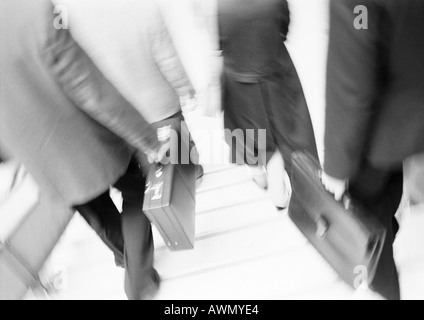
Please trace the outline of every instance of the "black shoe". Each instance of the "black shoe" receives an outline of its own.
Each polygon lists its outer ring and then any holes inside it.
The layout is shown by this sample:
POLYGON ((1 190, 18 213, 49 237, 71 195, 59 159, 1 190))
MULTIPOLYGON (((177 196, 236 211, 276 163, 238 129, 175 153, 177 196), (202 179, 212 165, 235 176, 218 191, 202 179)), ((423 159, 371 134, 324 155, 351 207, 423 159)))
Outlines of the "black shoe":
POLYGON ((157 271, 155 270, 154 269, 152 285, 151 284, 150 288, 146 289, 141 298, 141 300, 150 301, 148 300, 153 300, 157 295, 160 289, 161 283, 161 279, 157 271))

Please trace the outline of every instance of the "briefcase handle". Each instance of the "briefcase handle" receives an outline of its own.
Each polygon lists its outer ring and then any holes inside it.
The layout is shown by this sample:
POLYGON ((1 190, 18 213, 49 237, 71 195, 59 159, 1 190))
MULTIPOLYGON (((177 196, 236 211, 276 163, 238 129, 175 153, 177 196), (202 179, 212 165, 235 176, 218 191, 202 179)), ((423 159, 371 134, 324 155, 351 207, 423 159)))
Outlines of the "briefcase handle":
MULTIPOLYGON (((343 206, 346 210, 350 210, 352 206, 352 199, 349 193, 349 191, 347 188, 345 192, 342 196, 341 200, 339 201, 343 206)), ((324 190, 325 188, 322 182, 323 171, 322 169, 317 171, 317 177, 323 186, 324 190)), ((334 197, 334 195, 326 190, 330 195, 334 197)))
MULTIPOLYGON (((316 222, 317 226, 316 235, 320 240, 324 239, 329 231, 330 227, 329 223, 324 216, 320 216, 320 218, 316 222)), ((372 258, 379 249, 380 251, 384 241, 376 238, 371 238, 369 242, 367 250, 367 255, 372 258)), ((346 211, 353 210, 352 199, 348 191, 346 191, 339 202, 342 204, 346 211)), ((320 182, 322 178, 323 170, 321 168, 317 174, 320 182)), ((333 198, 335 196, 326 190, 324 191, 328 192, 333 198)), ((324 190, 326 188, 323 186, 324 190)))

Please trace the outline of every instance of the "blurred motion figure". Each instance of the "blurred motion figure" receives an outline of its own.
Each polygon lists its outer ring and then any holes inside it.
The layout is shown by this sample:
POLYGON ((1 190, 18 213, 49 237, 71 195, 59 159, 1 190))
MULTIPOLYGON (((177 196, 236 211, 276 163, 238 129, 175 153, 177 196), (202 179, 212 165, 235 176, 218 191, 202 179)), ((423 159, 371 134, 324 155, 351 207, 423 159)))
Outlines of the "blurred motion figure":
POLYGON ((400 298, 399 280, 393 255, 392 245, 399 227, 394 217, 400 204, 403 190, 403 178, 402 165, 403 159, 424 151, 424 2, 420 0, 331 0, 331 23, 327 83, 327 107, 325 149, 325 173, 323 177, 324 184, 339 200, 347 188, 352 198, 360 203, 379 219, 387 229, 387 237, 382 256, 372 288, 386 298, 395 300, 400 298), (367 28, 360 28, 355 22, 358 18, 358 11, 366 15, 367 28))
MULTIPOLYGON (((66 6, 69 10, 70 29, 74 37, 108 79, 151 125, 169 118, 181 121, 181 125, 185 126, 181 103, 195 98, 195 90, 185 70, 166 25, 158 0, 83 0, 56 0, 53 2, 66 6)), ((110 197, 106 193, 84 206, 78 206, 78 211, 103 240, 114 252, 118 265, 122 265, 124 242, 126 251, 132 251, 135 256, 148 250, 151 258, 150 249, 144 248, 121 234, 119 224, 119 217, 115 209, 108 211, 104 204, 110 202, 110 197)), ((126 182, 140 189, 130 196, 134 204, 134 213, 142 210, 144 187, 144 178, 139 177, 135 179, 130 179, 126 182)), ((133 278, 142 279, 136 275, 145 268, 141 261, 125 260, 133 266, 125 269, 133 274, 133 278)), ((137 234, 148 227, 129 220, 123 224, 137 234)), ((198 163, 197 152, 191 140, 191 147, 194 162, 198 163)), ((196 168, 199 179, 203 174, 203 169, 199 164, 196 168)), ((141 156, 138 161, 147 165, 145 157, 141 156)), ((146 238, 146 242, 150 242, 151 238, 146 238)), ((124 200, 124 208, 128 205, 124 200)), ((132 167, 136 171, 135 163, 132 167)))
POLYGON ((58 196, 70 207, 78 207, 81 211, 93 209, 101 211, 102 222, 112 222, 113 231, 105 227, 103 237, 107 244, 110 237, 117 241, 109 244, 126 268, 126 292, 130 299, 148 299, 158 290, 159 278, 153 266, 153 243, 150 223, 141 211, 145 182, 142 172, 133 156, 136 151, 147 154, 155 158, 159 150, 157 137, 141 114, 128 102, 102 74, 74 40, 67 29, 56 29, 54 23, 54 8, 49 0, 1 0, 0 5, 0 67, 1 71, 0 94, 0 148, 6 155, 22 162, 37 182, 43 192, 50 192, 58 196), (123 192, 124 203, 122 216, 108 195, 110 185, 114 185, 123 192), (125 249, 125 257, 119 256, 125 249))
POLYGON ((289 30, 290 14, 287 0, 217 0, 220 45, 224 59, 223 84, 223 103, 225 127, 235 134, 240 128, 244 137, 238 137, 235 142, 232 136, 227 136, 227 142, 232 149, 233 162, 249 163, 255 181, 265 189, 269 185, 265 168, 281 161, 279 176, 271 178, 281 180, 280 184, 286 184, 281 189, 280 199, 275 203, 279 209, 285 209, 290 198, 289 181, 284 171, 284 160, 286 172, 291 173, 291 153, 299 150, 306 151, 318 159, 318 155, 313 128, 307 104, 298 74, 285 44, 289 30), (266 129, 266 145, 260 145, 258 137, 251 137, 248 133, 249 129, 266 129))

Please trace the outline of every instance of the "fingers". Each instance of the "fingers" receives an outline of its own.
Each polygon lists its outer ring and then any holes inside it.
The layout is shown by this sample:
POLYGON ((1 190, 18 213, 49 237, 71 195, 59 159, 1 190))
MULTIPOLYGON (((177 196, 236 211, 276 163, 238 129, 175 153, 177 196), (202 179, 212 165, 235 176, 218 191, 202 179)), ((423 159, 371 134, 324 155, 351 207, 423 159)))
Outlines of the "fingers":
POLYGON ((196 110, 197 106, 197 100, 195 96, 191 96, 191 95, 181 99, 181 107, 183 112, 185 113, 189 113, 196 110))
POLYGON ((331 177, 324 173, 322 175, 322 182, 327 191, 328 191, 334 195, 336 201, 341 201, 347 189, 347 181, 345 180, 338 179, 331 177))
POLYGON ((333 193, 336 201, 341 201, 343 197, 345 190, 346 189, 340 190, 342 189, 336 189, 333 193))
POLYGON ((163 161, 167 155, 167 154, 170 149, 171 144, 170 145, 170 142, 164 144, 157 150, 149 150, 149 151, 145 153, 147 157, 149 164, 158 163, 163 162, 163 161))
POLYGON ((152 164, 159 161, 157 161, 158 157, 158 152, 154 151, 150 151, 152 152, 146 153, 149 164, 152 164))
POLYGON ((160 147, 160 148, 157 155, 156 163, 162 162, 170 149, 172 143, 168 142, 166 143, 160 147))

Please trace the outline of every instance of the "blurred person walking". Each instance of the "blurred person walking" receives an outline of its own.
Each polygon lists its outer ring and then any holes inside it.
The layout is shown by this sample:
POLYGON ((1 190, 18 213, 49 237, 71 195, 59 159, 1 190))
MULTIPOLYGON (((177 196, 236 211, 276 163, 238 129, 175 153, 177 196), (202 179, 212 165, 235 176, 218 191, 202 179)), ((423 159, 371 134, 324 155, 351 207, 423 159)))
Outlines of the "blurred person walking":
MULTIPOLYGON (((82 1, 66 0, 54 0, 54 2, 67 8, 70 27, 73 36, 109 80, 150 124, 155 124, 167 119, 173 119, 186 127, 182 110, 182 104, 194 100, 196 92, 185 70, 166 25, 161 9, 157 0, 86 0, 82 1)), ((106 220, 102 204, 110 197, 105 193, 102 199, 96 199, 83 208, 78 207, 79 212, 89 224, 114 251, 118 265, 123 263, 120 258, 123 245, 122 236, 119 236, 118 219, 115 214, 109 213, 106 220)), ((190 140, 191 161, 197 164, 199 160, 194 142, 190 140)), ((203 168, 199 164, 196 168, 196 173, 199 183, 203 175, 203 168)), ((145 190, 134 195, 134 200, 139 199, 145 190)), ((138 228, 136 224, 128 224, 128 228, 134 227, 134 233, 138 228)), ((142 248, 134 246, 132 250, 136 252, 141 252, 142 248)), ((125 250, 130 250, 128 244, 125 250)), ((134 186, 139 183, 133 181, 134 186)))
POLYGON ((0 5, 0 67, 1 71, 0 94, 0 148, 6 155, 22 162, 35 179, 43 192, 58 194, 69 207, 75 206, 84 213, 84 208, 99 210, 102 222, 112 222, 113 231, 105 227, 103 237, 106 243, 111 237, 118 240, 109 246, 116 251, 118 261, 124 258, 118 254, 125 250, 126 292, 130 299, 144 299, 152 297, 159 287, 159 278, 153 266, 153 244, 150 223, 141 211, 146 180, 133 156, 136 151, 150 155, 153 160, 159 152, 157 137, 143 117, 112 85, 96 67, 71 36, 66 27, 58 28, 53 6, 49 0, 1 0, 0 5), (122 216, 108 195, 110 185, 114 185, 122 191, 124 202, 122 216))
POLYGON ((217 0, 220 45, 224 59, 223 84, 223 103, 225 126, 228 130, 227 141, 232 150, 232 161, 241 164, 249 164, 253 178, 261 187, 265 188, 276 179, 281 180, 280 185, 284 182, 279 197, 275 203, 279 209, 285 209, 290 199, 290 181, 284 171, 284 167, 290 175, 291 169, 291 153, 299 150, 306 151, 318 159, 318 155, 313 128, 308 108, 299 77, 285 44, 289 30, 290 14, 287 0, 217 0), (249 129, 266 129, 266 146, 261 144, 257 134, 253 137, 249 133, 249 129), (279 176, 267 176, 265 168, 281 162, 279 176))
POLYGON ((400 300, 399 278, 393 255, 393 245, 399 226, 395 218, 403 194, 403 160, 424 150, 424 36, 424 2, 420 0, 408 0, 404 1, 392 0, 331 0, 331 21, 327 83, 327 108, 325 150, 325 173, 323 177, 323 183, 339 200, 348 189, 351 198, 361 204, 380 220, 387 229, 387 236, 382 255, 372 287, 377 292, 387 299, 400 300))
POLYGON ((134 106, 150 124, 156 123, 169 118, 175 118, 184 121, 182 113, 182 106, 194 100, 196 92, 185 70, 166 25, 158 0, 90 0, 86 1, 62 0, 54 0, 55 3, 64 4, 69 11, 69 18, 72 34, 104 74, 134 106))

